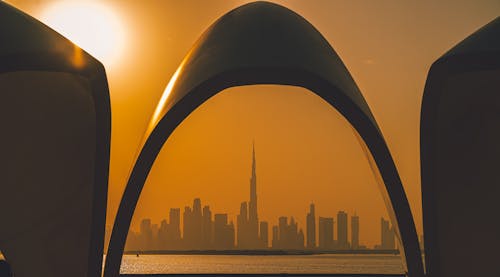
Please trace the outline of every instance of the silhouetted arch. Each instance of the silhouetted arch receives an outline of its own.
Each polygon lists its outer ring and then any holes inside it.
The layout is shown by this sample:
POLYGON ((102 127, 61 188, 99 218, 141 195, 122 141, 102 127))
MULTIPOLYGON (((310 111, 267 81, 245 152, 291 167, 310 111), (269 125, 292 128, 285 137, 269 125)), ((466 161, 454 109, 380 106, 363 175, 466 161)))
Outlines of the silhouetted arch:
POLYGON ((0 138, 1 151, 0 162, 0 248, 12 267, 15 275, 20 277, 33 276, 55 277, 78 276, 101 277, 106 210, 110 144, 111 115, 109 94, 105 71, 101 63, 68 40, 35 19, 0 0, 0 119, 2 131, 0 138))
POLYGON ((455 46, 433 64, 429 72, 422 101, 420 135, 423 215, 425 242, 426 271, 429 277, 500 276, 500 268, 497 263, 500 258, 500 222, 497 217, 500 207, 500 176, 499 172, 500 160, 500 17, 497 18, 474 33, 455 46))
POLYGON ((392 222, 399 225, 408 271, 411 276, 423 276, 423 269, 416 231, 409 205, 397 171, 384 139, 365 101, 355 83, 335 51, 317 30, 301 16, 281 6, 265 2, 255 2, 232 10, 214 23, 199 39, 183 61, 169 83, 152 118, 144 139, 144 143, 130 176, 116 217, 106 261, 105 277, 118 276, 125 242, 135 207, 149 172, 162 146, 177 126, 193 111, 207 99, 226 88, 245 85, 264 84, 293 85, 306 88, 318 95, 335 108, 349 121, 363 139, 370 150, 381 173, 386 189, 383 193, 390 213, 397 220, 392 222))

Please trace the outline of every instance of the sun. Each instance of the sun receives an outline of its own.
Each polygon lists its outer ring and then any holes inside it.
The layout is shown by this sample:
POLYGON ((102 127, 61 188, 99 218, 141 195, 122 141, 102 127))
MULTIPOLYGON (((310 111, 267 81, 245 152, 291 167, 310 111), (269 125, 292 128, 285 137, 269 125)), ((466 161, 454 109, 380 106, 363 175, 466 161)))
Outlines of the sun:
POLYGON ((107 67, 114 65, 119 58, 124 48, 124 32, 121 23, 116 15, 104 2, 90 1, 81 2, 73 1, 62 1, 55 2, 42 12, 40 20, 67 38, 99 60, 107 67))

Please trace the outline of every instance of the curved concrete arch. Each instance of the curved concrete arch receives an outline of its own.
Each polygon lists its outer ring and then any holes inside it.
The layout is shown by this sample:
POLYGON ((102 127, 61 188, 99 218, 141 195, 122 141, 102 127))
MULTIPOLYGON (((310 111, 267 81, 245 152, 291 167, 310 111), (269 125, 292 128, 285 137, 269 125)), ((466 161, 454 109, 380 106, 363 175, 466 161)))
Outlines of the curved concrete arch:
POLYGON ((500 270, 498 266, 500 242, 500 224, 498 220, 500 190, 498 168, 500 161, 500 93, 500 17, 497 18, 474 33, 455 46, 433 64, 429 72, 422 101, 420 131, 423 222, 424 222, 426 270, 429 277, 468 276, 500 276, 500 270))
POLYGON ((105 71, 101 63, 68 40, 38 21, 2 1, 0 7, 0 120, 2 128, 1 144, 0 221, 0 248, 13 269, 14 276, 82 276, 101 277, 106 212, 111 120, 110 101, 105 71))
POLYGON ((399 227, 409 275, 414 276, 423 276, 423 269, 416 231, 409 205, 396 168, 380 130, 357 86, 338 56, 326 40, 312 25, 299 15, 281 6, 265 2, 255 2, 234 9, 215 22, 199 39, 174 74, 158 104, 144 138, 143 145, 130 176, 117 213, 106 260, 105 277, 118 276, 125 242, 132 217, 140 194, 150 170, 162 146, 177 126, 193 111, 205 101, 217 93, 229 87, 259 84, 273 84, 299 86, 314 92, 339 111, 353 126, 368 146, 385 183, 385 189, 382 193, 387 201, 389 213, 393 215, 393 223, 399 227))

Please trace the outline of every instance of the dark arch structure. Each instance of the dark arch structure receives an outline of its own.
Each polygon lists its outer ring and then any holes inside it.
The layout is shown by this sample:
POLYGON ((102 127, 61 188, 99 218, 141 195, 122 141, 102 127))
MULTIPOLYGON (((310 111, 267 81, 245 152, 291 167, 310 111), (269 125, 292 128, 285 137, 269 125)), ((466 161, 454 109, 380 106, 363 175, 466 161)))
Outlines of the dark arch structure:
POLYGON ((15 276, 24 277, 34 276, 53 277, 80 276, 101 277, 106 210, 110 141, 111 115, 109 94, 105 71, 101 63, 68 40, 35 19, 0 0, 0 125, 2 129, 0 139, 1 150, 0 163, 0 249, 12 267, 15 276))
POLYGON ((258 84, 273 84, 299 86, 314 92, 339 111, 352 125, 367 145, 382 176, 385 186, 383 193, 389 212, 396 220, 392 222, 398 225, 409 277, 423 276, 423 266, 415 227, 409 205, 395 165, 381 132, 361 93, 339 57, 325 39, 312 25, 299 15, 281 6, 265 2, 255 2, 240 7, 229 12, 214 23, 199 39, 178 68, 167 87, 152 118, 144 139, 143 145, 130 176, 117 213, 106 260, 105 277, 118 277, 125 242, 135 208, 148 174, 162 146, 177 126, 193 111, 205 101, 217 93, 229 87, 258 84))
POLYGON ((500 83, 500 17, 497 18, 468 37, 450 50, 433 64, 428 75, 422 102, 421 119, 421 167, 423 212, 425 241, 426 271, 429 277, 468 276, 500 276, 500 268, 498 264, 500 257, 500 223, 498 215, 500 208, 500 83))

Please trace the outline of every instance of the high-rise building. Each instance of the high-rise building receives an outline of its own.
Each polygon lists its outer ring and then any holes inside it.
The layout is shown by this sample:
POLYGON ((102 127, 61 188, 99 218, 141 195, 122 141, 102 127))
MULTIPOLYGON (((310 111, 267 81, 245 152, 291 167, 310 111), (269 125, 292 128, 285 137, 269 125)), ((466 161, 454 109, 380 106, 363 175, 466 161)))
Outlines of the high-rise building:
POLYGON ((312 249, 316 247, 316 230, 315 225, 316 227, 315 218, 315 207, 313 203, 311 203, 310 206, 310 210, 308 214, 307 215, 307 220, 306 218, 307 223, 307 227, 306 231, 307 235, 307 248, 312 249))
POLYGON ((286 237, 287 239, 285 243, 286 244, 288 249, 297 249, 298 247, 298 243, 297 239, 298 233, 298 224, 295 220, 293 216, 291 217, 290 218, 290 223, 287 229, 287 233, 286 237))
POLYGON ((296 247, 295 249, 303 249, 304 247, 305 238, 304 237, 304 233, 302 229, 299 229, 299 231, 297 235, 296 244, 295 243, 296 247))
POLYGON ((326 250, 330 250, 334 248, 334 222, 333 218, 331 218, 319 217, 319 242, 318 247, 321 249, 326 250))
POLYGON ((202 246, 202 224, 203 219, 202 217, 201 200, 197 197, 193 202, 193 207, 185 207, 184 215, 183 230, 184 234, 183 239, 184 248, 189 250, 194 249, 200 249, 202 246))
POLYGON ((227 214, 215 214, 214 219, 214 249, 230 249, 234 248, 234 238, 235 240, 234 231, 234 226, 232 222, 228 225, 228 219, 227 214))
POLYGON ((249 244, 254 246, 253 248, 259 245, 258 233, 259 221, 258 222, 257 195, 257 188, 256 163, 255 150, 255 146, 253 143, 252 152, 252 171, 250 181, 250 199, 248 207, 248 226, 249 244))
POLYGON ((194 249, 192 244, 194 235, 194 229, 193 224, 192 211, 191 207, 187 206, 185 206, 183 214, 183 229, 182 227, 183 235, 182 240, 183 248, 188 249, 194 249))
MULTIPOLYGON (((252 153, 252 172, 250 180, 250 191, 249 212, 249 222, 257 225, 258 223, 257 202, 257 196, 256 183, 257 185, 256 166, 255 147, 253 144, 252 153)), ((255 237, 257 237, 257 230, 253 230, 255 231, 255 237)))
POLYGON ((169 212, 169 217, 170 223, 173 227, 173 228, 178 230, 179 236, 180 238, 180 209, 178 208, 171 208, 169 212))
POLYGON ((204 206, 203 210, 202 229, 202 248, 206 249, 210 249, 212 246, 212 235, 213 237, 212 231, 213 227, 212 216, 209 206, 204 206))
POLYGON ((343 211, 339 211, 337 215, 337 248, 340 249, 349 249, 348 236, 348 218, 347 214, 343 211))
POLYGON ((169 212, 169 224, 167 225, 166 238, 167 249, 180 249, 181 247, 182 242, 181 238, 180 221, 180 209, 178 208, 171 208, 169 212))
POLYGON ((158 231, 158 236, 157 240, 158 246, 157 246, 159 250, 164 250, 168 248, 167 238, 168 234, 168 226, 167 219, 166 221, 165 219, 161 221, 159 230, 158 231))
POLYGON ((247 249, 251 247, 249 224, 248 215, 248 211, 247 202, 242 202, 240 206, 240 212, 237 216, 237 247, 243 249, 247 249))
POLYGON ((250 199, 247 206, 247 202, 242 202, 240 209, 240 213, 237 217, 237 244, 238 248, 247 249, 254 249, 262 247, 262 243, 259 237, 259 225, 257 207, 257 195, 256 186, 257 184, 256 167, 255 148, 253 144, 252 153, 252 170, 250 180, 250 199))
POLYGON ((152 241, 151 245, 150 250, 158 250, 159 248, 159 239, 158 235, 159 231, 159 225, 157 224, 153 224, 151 225, 152 233, 152 241))
POLYGON ((261 248, 268 248, 268 223, 264 221, 261 221, 260 224, 260 234, 261 248))
POLYGON ((273 248, 286 249, 288 250, 293 249, 304 249, 304 235, 302 229, 298 229, 298 224, 293 217, 290 218, 290 222, 288 225, 288 218, 283 216, 279 218, 278 226, 273 226, 273 237, 272 246, 273 248))
POLYGON ((202 227, 203 223, 202 214, 201 201, 199 198, 195 198, 193 202, 192 218, 193 226, 193 233, 192 244, 194 248, 195 249, 199 249, 202 244, 202 227))
POLYGON ((225 244, 225 239, 224 234, 226 233, 227 219, 227 214, 215 214, 214 219, 214 245, 216 249, 223 249, 225 244))
POLYGON ((140 244, 140 249, 145 250, 151 250, 153 246, 153 232, 150 219, 144 219, 141 221, 140 228, 140 240, 139 238, 140 244))
POLYGON ((281 218, 280 216, 278 220, 279 236, 279 242, 278 245, 280 246, 278 247, 283 249, 288 248, 287 242, 288 240, 287 236, 288 230, 288 218, 283 216, 281 218))
POLYGON ((170 222, 169 224, 172 231, 172 238, 175 240, 179 240, 181 239, 180 220, 180 208, 171 208, 169 212, 169 218, 170 222))
POLYGON ((351 248, 354 249, 358 249, 359 247, 359 215, 358 217, 355 213, 351 218, 351 248))
POLYGON ((272 248, 276 248, 275 249, 280 247, 279 242, 279 230, 278 226, 274 225, 272 229, 272 248))
POLYGON ((226 234, 227 237, 226 242, 227 249, 233 249, 235 246, 235 229, 233 221, 229 221, 231 222, 227 225, 226 234))
POLYGON ((396 248, 395 245, 395 235, 393 226, 392 229, 388 220, 385 220, 382 216, 381 221, 381 243, 380 247, 381 249, 392 250, 396 248))

